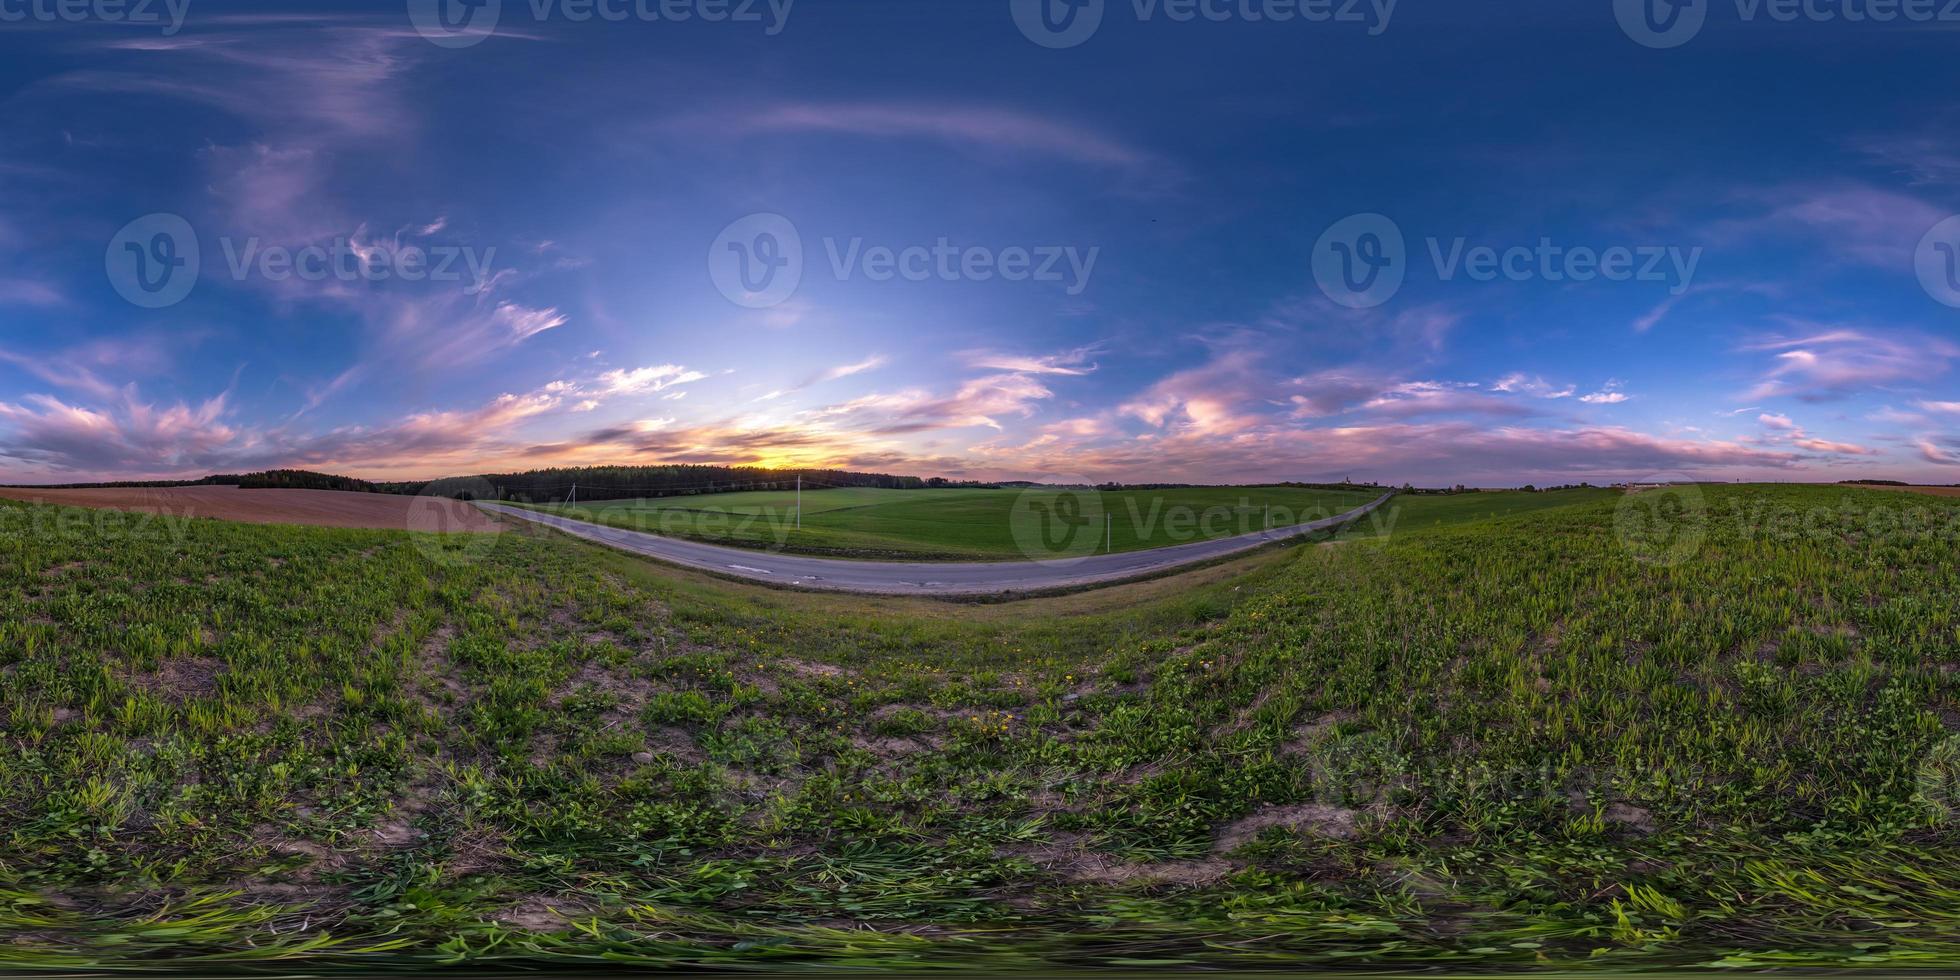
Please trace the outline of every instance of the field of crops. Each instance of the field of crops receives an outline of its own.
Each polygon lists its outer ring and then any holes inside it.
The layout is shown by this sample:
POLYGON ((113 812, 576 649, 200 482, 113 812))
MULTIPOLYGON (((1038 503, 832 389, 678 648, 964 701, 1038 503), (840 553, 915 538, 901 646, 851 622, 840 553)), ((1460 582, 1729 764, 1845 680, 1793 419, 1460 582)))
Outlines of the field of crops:
POLYGON ((749 492, 563 505, 541 505, 534 508, 600 524, 715 543, 839 557, 976 560, 1042 558, 1042 525, 1049 506, 1067 505, 1080 530, 1078 554, 1131 551, 1236 535, 1328 518, 1367 504, 1381 493, 1372 489, 1338 490, 1264 487, 1074 492, 999 490, 901 490, 858 488, 805 491, 800 529, 796 519, 797 495, 792 492, 749 492))
POLYGON ((1785 964, 1901 968, 1960 965, 1960 846, 1952 806, 1960 724, 1960 500, 1827 488, 1710 486, 1484 510, 1504 498, 1410 498, 1393 533, 1312 545, 1120 590, 983 607, 772 592, 660 568, 539 530, 451 537, 195 522, 156 527, 0 502, 0 934, 0 967, 72 970, 190 955, 200 968, 402 967, 498 963, 876 968, 1214 965, 1449 969, 1785 964))

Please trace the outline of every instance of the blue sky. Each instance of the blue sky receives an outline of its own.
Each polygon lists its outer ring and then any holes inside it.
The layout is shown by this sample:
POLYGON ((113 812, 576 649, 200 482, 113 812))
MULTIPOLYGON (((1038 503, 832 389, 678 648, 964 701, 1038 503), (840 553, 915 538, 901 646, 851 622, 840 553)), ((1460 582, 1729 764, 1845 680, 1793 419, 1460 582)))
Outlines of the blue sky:
POLYGON ((1017 24, 1015 0, 757 2, 736 18, 746 0, 612 0, 617 19, 578 18, 578 0, 501 0, 495 29, 417 30, 423 3, 187 3, 178 23, 129 24, 90 5, 76 21, 42 0, 0 0, 0 481, 168 477, 286 465, 401 479, 574 463, 701 462, 832 465, 925 475, 1229 482, 1353 479, 1494 485, 1666 478, 1807 480, 1882 477, 1960 484, 1960 221, 1956 29, 1938 8, 1878 23, 1884 0, 1815 0, 1807 8, 1702 0, 1659 46, 1621 23, 1632 1, 1296 5, 1218 0, 1187 20, 1159 0, 1109 0, 1081 43, 1017 24), (1400 288, 1355 291, 1375 255, 1400 288))

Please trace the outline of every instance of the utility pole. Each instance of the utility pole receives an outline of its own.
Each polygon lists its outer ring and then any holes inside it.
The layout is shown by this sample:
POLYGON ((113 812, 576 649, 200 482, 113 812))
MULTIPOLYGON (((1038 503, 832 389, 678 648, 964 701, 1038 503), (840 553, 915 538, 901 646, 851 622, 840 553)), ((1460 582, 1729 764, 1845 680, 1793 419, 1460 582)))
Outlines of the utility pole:
POLYGON ((570 506, 576 506, 576 493, 577 487, 575 482, 571 488, 570 497, 568 502, 570 506))
POLYGON ((1264 528, 1268 530, 1272 529, 1271 512, 1271 503, 1265 504, 1264 528))
POLYGON ((800 472, 797 477, 796 496, 796 529, 800 531, 801 527, 801 508, 802 478, 800 472))
POLYGON ((1113 514, 1106 514, 1106 532, 1105 553, 1113 553, 1113 514))

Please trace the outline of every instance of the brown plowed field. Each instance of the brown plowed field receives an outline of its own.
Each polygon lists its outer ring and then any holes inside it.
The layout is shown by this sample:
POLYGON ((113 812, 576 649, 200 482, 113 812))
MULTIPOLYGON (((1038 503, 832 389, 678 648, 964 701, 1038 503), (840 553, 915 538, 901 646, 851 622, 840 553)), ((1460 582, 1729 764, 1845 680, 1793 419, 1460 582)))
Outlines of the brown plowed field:
POLYGON ((1938 496, 1953 497, 1960 497, 1960 487, 1930 486, 1920 486, 1902 487, 1865 485, 1871 489, 1876 489, 1915 493, 1938 496))
POLYGON ((188 518, 210 518, 260 524, 284 524, 439 532, 495 532, 503 529, 498 522, 471 504, 442 498, 298 489, 241 489, 225 485, 154 489, 94 489, 62 490, 27 488, 0 489, 0 497, 31 502, 163 514, 188 518))

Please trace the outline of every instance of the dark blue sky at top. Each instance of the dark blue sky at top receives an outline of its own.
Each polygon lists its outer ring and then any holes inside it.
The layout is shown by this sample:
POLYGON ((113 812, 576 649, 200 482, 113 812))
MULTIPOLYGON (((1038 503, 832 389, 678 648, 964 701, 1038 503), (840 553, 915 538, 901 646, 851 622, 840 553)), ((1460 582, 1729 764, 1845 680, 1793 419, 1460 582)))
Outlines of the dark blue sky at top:
POLYGON ((192 3, 181 32, 110 23, 0 22, 0 478, 34 481, 296 465, 391 477, 578 462, 706 461, 834 464, 928 474, 1234 480, 1341 477, 1487 484, 1690 476, 1802 479, 1884 476, 1960 482, 1960 316, 1915 275, 1934 226, 1960 209, 1960 144, 1954 124, 1960 23, 1778 22, 1717 1, 1693 41, 1660 51, 1630 40, 1609 2, 1399 3, 1377 37, 1364 24, 1140 21, 1131 0, 1109 3, 1092 39, 1058 51, 1024 37, 1005 0, 799 1, 774 37, 760 24, 536 20, 528 0, 505 0, 494 36, 451 49, 417 35, 404 3, 192 3), (936 244, 1096 253, 1084 282, 838 279, 830 252, 936 244), (1691 280, 1443 279, 1428 254, 1436 247, 1658 248, 1697 256, 1691 280), (488 283, 277 280, 226 260, 253 240, 262 247, 445 248, 489 258, 488 283), (1404 286, 1380 306, 1349 310, 1314 277, 1314 252, 1331 225, 1363 212, 1386 216, 1406 238, 1404 286), (180 215, 194 232, 204 267, 181 302, 150 310, 120 296, 104 258, 131 221, 180 215), (718 234, 753 213, 787 218, 806 254, 800 286, 758 309, 730 299, 709 272, 718 234))

